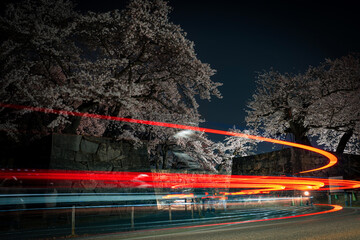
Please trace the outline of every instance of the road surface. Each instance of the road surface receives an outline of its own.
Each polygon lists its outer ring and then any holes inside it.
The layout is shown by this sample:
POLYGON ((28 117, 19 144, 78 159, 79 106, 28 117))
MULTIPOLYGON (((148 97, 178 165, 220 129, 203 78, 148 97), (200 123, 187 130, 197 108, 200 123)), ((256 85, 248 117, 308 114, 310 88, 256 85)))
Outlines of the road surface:
POLYGON ((245 223, 230 225, 203 227, 199 227, 187 229, 156 230, 148 231, 142 231, 127 233, 100 235, 89 237, 82 237, 78 239, 104 239, 108 240, 113 239, 140 239, 175 240, 179 239, 184 240, 190 239, 201 240, 245 239, 254 240, 260 239, 273 240, 285 239, 298 240, 296 239, 335 240, 360 240, 360 208, 346 208, 340 211, 326 214, 288 219, 276 220, 251 223, 245 223))

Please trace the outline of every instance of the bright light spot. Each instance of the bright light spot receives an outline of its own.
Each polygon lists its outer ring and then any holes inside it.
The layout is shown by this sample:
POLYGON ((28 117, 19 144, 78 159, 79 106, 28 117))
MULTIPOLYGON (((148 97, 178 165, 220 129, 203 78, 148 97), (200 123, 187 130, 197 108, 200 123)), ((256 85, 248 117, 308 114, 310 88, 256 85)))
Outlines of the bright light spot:
POLYGON ((193 160, 188 154, 179 152, 173 152, 174 155, 181 159, 188 160, 193 160))
POLYGON ((179 132, 174 135, 175 138, 190 138, 194 133, 194 131, 190 130, 183 130, 179 132))
POLYGON ((305 196, 309 196, 311 194, 307 191, 305 191, 304 194, 305 196))
POLYGON ((145 177, 150 177, 146 174, 140 174, 136 177, 138 178, 145 177))

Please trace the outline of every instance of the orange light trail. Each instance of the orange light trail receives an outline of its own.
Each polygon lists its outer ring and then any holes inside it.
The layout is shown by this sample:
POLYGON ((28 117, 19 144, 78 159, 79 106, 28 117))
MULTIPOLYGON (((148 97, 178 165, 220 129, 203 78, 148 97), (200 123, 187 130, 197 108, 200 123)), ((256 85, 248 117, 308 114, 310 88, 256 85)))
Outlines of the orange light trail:
POLYGON ((168 195, 161 197, 164 199, 179 198, 193 198, 194 196, 194 194, 190 193, 192 194, 168 194, 168 195))
POLYGON ((304 173, 316 171, 328 168, 336 164, 338 160, 334 155, 326 151, 309 146, 301 144, 280 140, 274 139, 234 132, 213 129, 184 125, 169 123, 135 119, 118 117, 104 115, 85 113, 70 111, 51 109, 47 108, 26 106, 20 105, 0 103, 0 107, 7 108, 22 110, 26 110, 47 113, 69 116, 87 117, 90 118, 117 121, 133 123, 156 126, 196 131, 223 135, 234 136, 250 139, 268 142, 295 147, 311 151, 322 155, 329 159, 329 163, 321 167, 300 172, 300 173, 304 173))

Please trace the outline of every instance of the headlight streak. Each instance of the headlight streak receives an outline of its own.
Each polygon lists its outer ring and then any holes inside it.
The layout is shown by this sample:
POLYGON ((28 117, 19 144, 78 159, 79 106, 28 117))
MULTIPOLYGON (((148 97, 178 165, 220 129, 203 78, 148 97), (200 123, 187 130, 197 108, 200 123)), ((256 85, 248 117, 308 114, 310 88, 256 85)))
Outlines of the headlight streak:
POLYGON ((257 136, 220 130, 184 125, 161 122, 157 122, 153 121, 136 119, 117 117, 104 115, 85 113, 70 111, 60 110, 38 107, 25 106, 21 105, 0 103, 0 107, 39 112, 69 116, 75 116, 106 120, 126 122, 133 123, 171 128, 187 130, 217 134, 231 136, 235 136, 255 140, 269 142, 277 144, 285 145, 299 148, 318 153, 326 157, 330 161, 326 165, 321 167, 300 172, 300 173, 304 173, 316 171, 331 167, 337 163, 337 158, 332 154, 323 150, 319 149, 309 146, 291 142, 257 136))
MULTIPOLYGON (((242 224, 251 223, 262 222, 280 220, 296 218, 303 217, 318 215, 325 214, 342 210, 343 208, 344 207, 338 205, 322 204, 314 204, 318 206, 323 206, 332 207, 332 209, 319 212, 308 213, 289 216, 271 218, 267 218, 251 220, 238 221, 230 222, 216 223, 206 224, 202 224, 187 226, 170 227, 166 228, 155 229, 156 231, 169 230, 187 229, 198 228, 208 227, 221 226, 235 225, 242 224)), ((150 229, 152 230, 139 230, 135 232, 147 232, 154 231, 154 229, 150 229)))
MULTIPOLYGON (((111 202, 134 201, 134 202, 145 199, 140 195, 133 197, 130 196, 126 199, 120 199, 109 198, 108 194, 96 196, 92 199, 84 194, 80 194, 76 196, 73 194, 60 194, 61 197, 57 197, 56 201, 50 201, 45 197, 53 197, 53 195, 45 194, 13 194, 17 197, 7 194, 0 194, 0 206, 23 204, 25 204, 29 207, 21 209, 18 208, 14 209, 0 209, 0 212, 28 211, 47 210, 71 210, 73 203, 96 202, 94 203, 102 202, 100 203, 111 202), (47 207, 30 207, 34 204, 41 204, 45 202, 48 203, 55 203, 60 204, 67 203, 69 206, 47 207), (10 198, 6 197, 13 196, 10 198)), ((266 197, 262 198, 243 198, 232 200, 227 200, 227 205, 230 206, 242 205, 253 202, 260 202, 264 203, 269 202, 276 202, 306 199, 301 197, 266 197)), ((136 203, 132 204, 126 203, 128 204, 118 204, 96 205, 77 206, 76 209, 88 209, 111 208, 122 208, 135 207, 139 208, 143 207, 147 208, 151 207, 156 208, 159 203, 149 204, 136 203)), ((187 203, 181 203, 178 205, 187 205, 202 206, 204 203, 196 202, 189 202, 187 203)), ((146 199, 144 200, 156 200, 158 196, 152 195, 150 196, 145 193, 146 199)), ((175 198, 177 194, 172 195, 166 195, 171 197, 165 199, 175 198)), ((200 195, 196 197, 206 196, 204 195, 200 195)), ((95 196, 100 194, 91 194, 95 196)), ((165 202, 163 205, 168 206, 165 202)), ((172 206, 177 204, 171 203, 172 206)), ((121 197, 122 195, 116 196, 121 197)))

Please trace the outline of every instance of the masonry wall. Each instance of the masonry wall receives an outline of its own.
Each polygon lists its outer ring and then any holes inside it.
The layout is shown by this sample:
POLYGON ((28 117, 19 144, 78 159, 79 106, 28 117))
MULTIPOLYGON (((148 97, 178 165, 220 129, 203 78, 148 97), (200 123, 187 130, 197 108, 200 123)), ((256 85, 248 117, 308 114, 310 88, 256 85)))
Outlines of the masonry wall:
POLYGON ((146 148, 144 147, 135 148, 131 143, 124 141, 120 142, 105 138, 100 138, 77 135, 66 135, 54 134, 52 137, 52 143, 50 163, 50 169, 80 170, 113 171, 151 171, 146 148))
MULTIPOLYGON (((74 170, 97 171, 125 172, 127 171, 138 172, 151 172, 147 151, 145 147, 135 148, 132 143, 125 141, 115 141, 109 138, 102 138, 77 135, 72 135, 54 134, 52 137, 52 143, 49 169, 74 170)), ((66 180, 61 182, 62 186, 57 192, 91 192, 104 193, 109 192, 124 193, 143 193, 154 192, 154 188, 130 188, 123 186, 118 182, 115 183, 91 180, 78 181, 74 180, 66 180)), ((152 199, 151 201, 137 201, 137 203, 155 203, 152 199)), ((131 202, 123 201, 122 204, 131 204, 131 202)), ((113 204, 119 204, 117 202, 113 204)))
MULTIPOLYGON (((237 158, 233 158, 232 174, 241 175, 270 175, 274 176, 285 175, 298 175, 299 172, 320 167, 325 165, 328 163, 328 159, 319 154, 295 148, 287 148, 282 150, 261 154, 237 158)), ((342 176, 346 179, 351 179, 355 180, 360 178, 360 155, 355 155, 342 154, 337 156, 339 161, 336 165, 330 168, 318 171, 301 174, 301 176, 314 176, 319 177, 342 176)))

